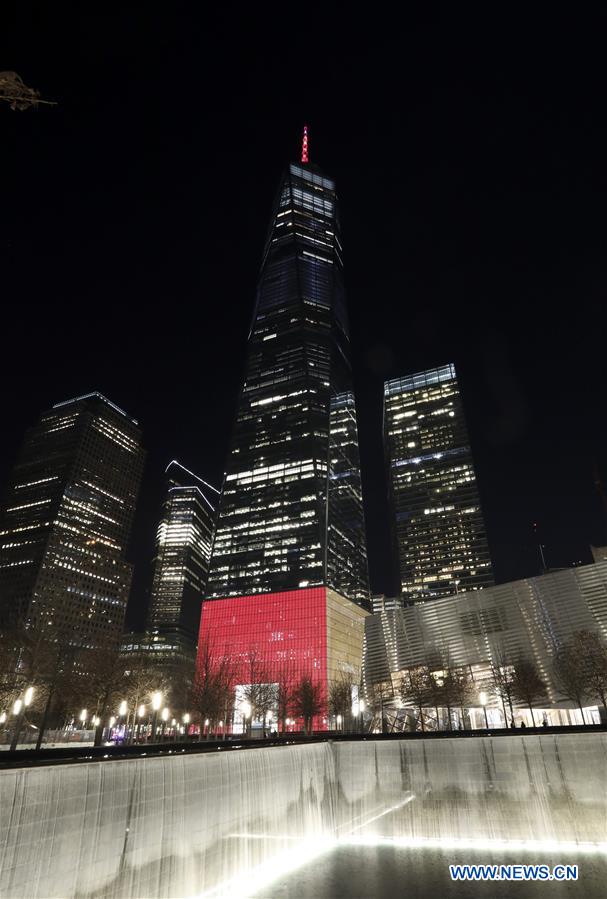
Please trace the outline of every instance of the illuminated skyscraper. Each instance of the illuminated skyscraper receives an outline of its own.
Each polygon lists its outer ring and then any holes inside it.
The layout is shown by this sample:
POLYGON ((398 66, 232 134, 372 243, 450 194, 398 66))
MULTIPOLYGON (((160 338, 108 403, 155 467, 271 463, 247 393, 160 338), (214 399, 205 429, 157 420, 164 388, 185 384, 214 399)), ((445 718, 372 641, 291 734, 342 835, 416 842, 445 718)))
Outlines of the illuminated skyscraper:
POLYGON ((244 382, 239 401, 220 504, 207 596, 226 597, 325 585, 360 604, 368 604, 368 576, 356 416, 350 361, 350 345, 343 279, 343 267, 337 199, 334 182, 308 161, 306 134, 301 163, 288 166, 278 192, 260 274, 255 311, 249 338, 244 382))
POLYGON ((214 507, 209 499, 217 490, 174 460, 166 468, 167 490, 157 534, 148 629, 152 637, 190 647, 193 655, 198 634, 202 601, 205 592, 213 537, 214 507))
POLYGON ((493 585, 492 569, 468 435, 455 368, 450 365, 386 382, 384 392, 384 433, 390 496, 399 563, 401 592, 405 600, 429 598, 493 585))
POLYGON ((0 522, 0 618, 7 620, 20 618, 27 622, 68 632, 75 646, 90 647, 118 643, 122 631, 133 568, 125 559, 145 459, 138 422, 97 392, 54 405, 28 432, 20 455, 12 473, 0 522))

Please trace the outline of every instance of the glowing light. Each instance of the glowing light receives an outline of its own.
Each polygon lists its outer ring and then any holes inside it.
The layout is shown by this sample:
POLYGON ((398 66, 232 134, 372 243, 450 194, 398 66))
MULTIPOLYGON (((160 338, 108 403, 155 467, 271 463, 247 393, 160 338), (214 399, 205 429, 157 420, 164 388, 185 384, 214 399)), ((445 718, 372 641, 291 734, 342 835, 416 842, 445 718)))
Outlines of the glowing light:
POLYGON ((138 715, 140 718, 144 716, 145 714, 145 705, 143 704, 142 703, 139 707, 138 711, 138 715))
POLYGON ((308 132, 307 125, 304 125, 302 144, 301 163, 309 163, 308 150, 308 132))
POLYGON ((163 721, 165 722, 168 720, 169 716, 169 710, 166 706, 162 711, 162 715, 161 716, 163 721))
POLYGON ((121 716, 125 716, 127 713, 127 704, 126 700, 123 700, 120 705, 119 710, 120 717, 121 716))
POLYGON ((17 699, 14 703, 13 708, 13 714, 17 716, 20 712, 23 704, 21 699, 17 699))
POLYGON ((87 715, 87 711, 86 709, 82 709, 79 718, 83 725, 86 720, 87 715))
POLYGON ((32 700, 34 691, 34 688, 30 686, 27 689, 24 696, 24 704, 26 707, 29 706, 32 700))
POLYGON ((153 694, 152 701, 152 706, 154 711, 158 711, 162 704, 162 693, 158 691, 153 694))
POLYGON ((479 700, 481 705, 484 706, 487 704, 487 695, 485 691, 481 691, 479 695, 479 700))
POLYGON ((263 863, 207 891, 198 894, 194 899, 209 899, 216 896, 251 896, 266 889, 272 883, 291 874, 305 865, 333 849, 337 842, 328 835, 321 838, 305 839, 297 842, 295 846, 273 856, 263 863))
POLYGON ((183 716, 183 721, 185 725, 189 724, 190 720, 190 715, 189 713, 185 713, 183 716))

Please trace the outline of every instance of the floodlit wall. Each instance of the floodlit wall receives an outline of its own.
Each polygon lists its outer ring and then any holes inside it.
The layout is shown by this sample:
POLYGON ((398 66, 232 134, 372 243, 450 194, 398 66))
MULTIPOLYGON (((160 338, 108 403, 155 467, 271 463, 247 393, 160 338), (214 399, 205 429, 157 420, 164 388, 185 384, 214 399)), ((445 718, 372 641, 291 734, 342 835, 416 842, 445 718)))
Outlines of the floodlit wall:
POLYGON ((574 734, 323 743, 201 754, 0 771, 0 895, 5 899, 44 897, 121 897, 179 897, 238 894, 234 883, 251 883, 262 865, 275 874, 286 852, 304 861, 311 841, 329 848, 335 840, 377 836, 421 840, 532 840, 598 842, 605 841, 607 762, 607 733, 574 734))

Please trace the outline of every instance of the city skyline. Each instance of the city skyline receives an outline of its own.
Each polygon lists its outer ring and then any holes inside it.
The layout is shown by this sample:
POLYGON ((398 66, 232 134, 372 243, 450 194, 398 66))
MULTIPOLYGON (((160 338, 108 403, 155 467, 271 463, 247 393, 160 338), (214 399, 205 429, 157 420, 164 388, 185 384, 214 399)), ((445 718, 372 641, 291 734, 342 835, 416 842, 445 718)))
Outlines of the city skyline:
MULTIPOLYGON (((606 423, 601 415, 604 316, 603 211, 605 138, 595 113, 600 104, 599 53, 548 54, 540 76, 536 68, 535 40, 543 38, 546 22, 532 15, 522 38, 517 23, 501 23, 497 48, 470 41, 465 54, 451 46, 456 13, 413 16, 402 52, 389 35, 359 33, 369 55, 356 71, 340 65, 349 55, 342 16, 326 20, 335 54, 284 79, 274 77, 269 50, 279 38, 269 30, 254 49, 245 33, 227 42, 220 17, 204 20, 205 31, 223 36, 200 59, 200 21, 185 33, 178 13, 148 18, 142 40, 139 18, 127 11, 118 31, 85 10, 73 18, 56 11, 37 22, 13 21, 9 26, 15 50, 5 62, 59 105, 19 114, 3 109, 9 167, 4 232, 8 346, 0 361, 3 381, 12 385, 5 398, 0 484, 5 484, 25 430, 43 409, 67 396, 98 389, 141 420, 149 456, 131 556, 145 581, 161 489, 158 474, 174 455, 216 483, 221 478, 239 386, 263 238, 282 163, 297 154, 302 123, 309 124, 310 155, 335 177, 342 197, 345 253, 372 589, 390 594, 386 490, 382 468, 381 401, 383 381, 453 360, 460 375, 497 581, 537 574, 541 563, 532 524, 537 520, 550 568, 589 558, 588 544, 605 542, 605 516, 593 482, 595 465, 605 478, 606 423), (237 110, 207 89, 219 68, 225 78, 229 59, 237 110), (205 96, 205 116, 191 105, 195 95, 205 96), (514 68, 509 49, 516 33, 519 52, 514 68), (167 310, 173 309, 172 336, 167 340, 167 310), (235 245, 241 250, 239 267, 231 266, 235 245), (157 97, 166 98, 160 124, 157 97)), ((296 32, 294 53, 305 61, 314 33, 304 24, 296 32)), ((143 583, 136 572, 134 616, 145 615, 143 583)), ((567 22, 553 15, 550 33, 569 41, 567 22)))

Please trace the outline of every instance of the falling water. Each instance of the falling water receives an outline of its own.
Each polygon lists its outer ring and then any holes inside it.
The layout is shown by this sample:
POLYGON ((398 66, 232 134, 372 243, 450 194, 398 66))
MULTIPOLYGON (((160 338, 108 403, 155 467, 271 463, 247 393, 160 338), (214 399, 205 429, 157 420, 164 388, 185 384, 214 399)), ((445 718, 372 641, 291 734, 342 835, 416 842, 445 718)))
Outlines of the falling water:
POLYGON ((251 895, 261 884, 340 844, 386 840, 398 845, 534 844, 591 846, 605 852, 606 826, 607 734, 593 733, 445 739, 319 743, 221 752, 0 771, 0 895, 9 899, 40 897, 97 897, 120 899, 251 895))

